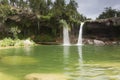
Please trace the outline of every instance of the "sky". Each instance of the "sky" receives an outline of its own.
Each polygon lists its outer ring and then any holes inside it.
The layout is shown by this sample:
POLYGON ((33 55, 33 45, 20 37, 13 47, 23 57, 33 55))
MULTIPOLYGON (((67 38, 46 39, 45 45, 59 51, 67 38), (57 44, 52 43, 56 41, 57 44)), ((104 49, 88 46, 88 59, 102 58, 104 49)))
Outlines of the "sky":
POLYGON ((105 7, 112 7, 113 9, 117 9, 118 10, 119 9, 120 11, 120 0, 76 0, 78 4, 79 8, 78 9, 79 12, 88 18, 90 18, 94 19, 100 15, 98 14, 101 14, 105 9, 105 7))

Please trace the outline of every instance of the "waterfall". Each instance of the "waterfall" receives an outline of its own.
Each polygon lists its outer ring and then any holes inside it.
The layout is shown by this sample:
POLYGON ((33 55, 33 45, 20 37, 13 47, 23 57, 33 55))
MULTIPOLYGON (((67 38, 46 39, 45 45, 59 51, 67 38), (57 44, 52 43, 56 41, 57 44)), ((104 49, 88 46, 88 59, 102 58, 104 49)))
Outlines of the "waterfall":
POLYGON ((63 45, 70 45, 69 34, 68 27, 63 27, 63 45))
POLYGON ((82 45, 82 30, 84 23, 85 22, 82 22, 79 30, 79 35, 77 45, 82 45))

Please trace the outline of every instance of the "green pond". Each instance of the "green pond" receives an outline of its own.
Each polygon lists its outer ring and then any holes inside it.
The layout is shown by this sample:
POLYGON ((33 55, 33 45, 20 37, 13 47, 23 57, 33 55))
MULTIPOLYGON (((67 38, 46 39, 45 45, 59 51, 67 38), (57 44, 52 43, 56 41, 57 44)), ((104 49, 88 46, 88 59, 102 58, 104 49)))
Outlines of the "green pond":
MULTIPOLYGON (((44 77, 47 77, 49 73, 50 74, 57 74, 66 76, 66 79, 63 80, 120 80, 120 46, 93 46, 89 45, 79 46, 69 46, 51 45, 39 45, 41 46, 27 47, 15 48, 5 49, 1 49, 0 52, 0 80, 25 80, 25 76, 31 74, 35 73, 41 75, 39 74, 44 74, 44 77)), ((51 79, 29 79, 32 80, 53 80, 51 79)), ((59 79, 62 80, 64 79, 59 79)))

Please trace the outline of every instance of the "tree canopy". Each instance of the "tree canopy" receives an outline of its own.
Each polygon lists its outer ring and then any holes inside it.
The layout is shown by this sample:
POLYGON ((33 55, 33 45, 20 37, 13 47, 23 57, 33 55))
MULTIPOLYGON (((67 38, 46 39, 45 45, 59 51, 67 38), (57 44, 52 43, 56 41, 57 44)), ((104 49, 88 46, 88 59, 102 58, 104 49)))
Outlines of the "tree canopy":
POLYGON ((97 19, 102 19, 114 17, 120 17, 120 10, 114 9, 110 7, 106 7, 105 10, 106 11, 104 11, 99 15, 97 19))
POLYGON ((81 14, 77 11, 78 5, 76 1, 77 0, 71 0, 68 2, 65 0, 55 0, 54 2, 51 0, 1 0, 0 3, 0 21, 7 24, 9 28, 17 26, 21 31, 20 34, 24 35, 32 35, 32 34, 36 35, 46 33, 49 35, 50 34, 54 36, 58 36, 60 33, 61 25, 60 21, 63 20, 70 26, 68 27, 75 27, 80 25, 80 21, 82 21, 86 20, 86 17, 81 14), (13 19, 17 19, 17 21, 9 21, 8 19, 13 16, 12 20, 13 19), (29 16, 31 17, 32 15, 32 18, 29 18, 29 16), (17 16, 18 15, 20 16, 17 16), (32 20, 33 19, 35 20, 32 20), (22 22, 19 22, 20 21, 22 22))

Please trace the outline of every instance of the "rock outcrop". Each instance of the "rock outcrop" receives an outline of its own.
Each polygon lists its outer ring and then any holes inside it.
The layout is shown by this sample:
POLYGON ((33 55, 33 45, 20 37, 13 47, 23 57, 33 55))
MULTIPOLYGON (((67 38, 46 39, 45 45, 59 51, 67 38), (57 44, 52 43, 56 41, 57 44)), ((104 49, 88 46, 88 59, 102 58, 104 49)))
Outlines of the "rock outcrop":
MULTIPOLYGON (((104 42, 109 41, 120 41, 120 34, 119 36, 120 32, 120 17, 116 17, 116 18, 103 19, 92 21, 86 21, 84 26, 83 29, 83 38, 88 39, 99 40, 104 42)), ((90 44, 92 44, 91 42, 90 44)))
POLYGON ((88 38, 90 39, 83 39, 83 44, 87 44, 99 46, 110 45, 120 45, 120 41, 105 41, 93 39, 88 38))

